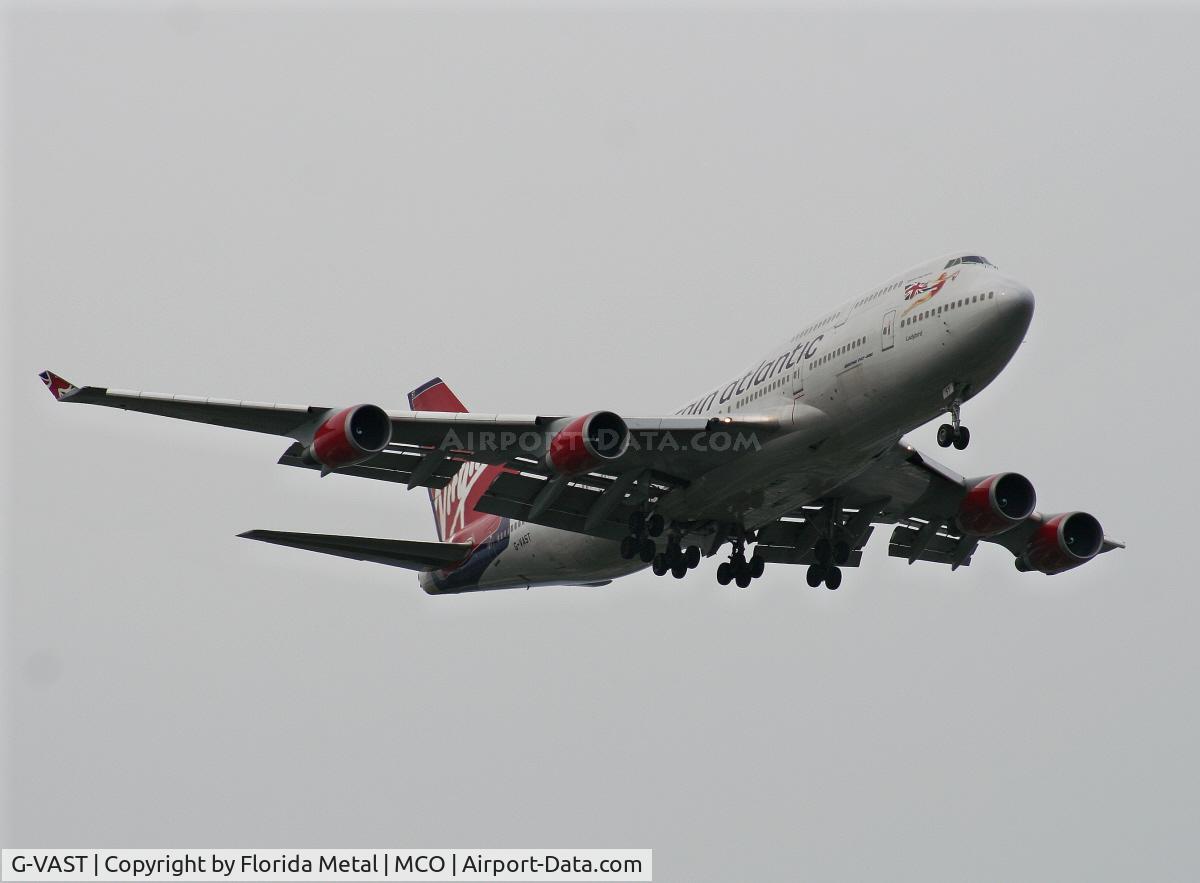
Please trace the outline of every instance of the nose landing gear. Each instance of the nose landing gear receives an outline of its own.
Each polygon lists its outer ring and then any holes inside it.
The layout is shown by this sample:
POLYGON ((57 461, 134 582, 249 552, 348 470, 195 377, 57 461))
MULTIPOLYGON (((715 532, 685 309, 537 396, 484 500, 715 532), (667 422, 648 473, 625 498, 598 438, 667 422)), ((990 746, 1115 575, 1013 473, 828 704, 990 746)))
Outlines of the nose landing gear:
POLYGON ((970 433, 968 428, 960 424, 960 416, 961 400, 955 398, 950 406, 951 423, 940 425, 937 434, 937 443, 944 448, 952 446, 958 450, 963 450, 969 445, 970 433))

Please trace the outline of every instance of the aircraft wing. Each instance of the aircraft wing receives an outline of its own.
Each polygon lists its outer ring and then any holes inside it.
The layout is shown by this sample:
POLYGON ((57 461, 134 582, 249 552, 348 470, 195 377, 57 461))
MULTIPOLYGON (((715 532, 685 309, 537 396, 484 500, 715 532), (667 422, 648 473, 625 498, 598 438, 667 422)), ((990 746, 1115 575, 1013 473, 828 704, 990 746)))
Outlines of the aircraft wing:
MULTIPOLYGON (((989 536, 976 536, 962 530, 958 523, 959 510, 970 489, 982 479, 968 479, 901 441, 879 456, 866 470, 808 506, 759 531, 757 552, 770 562, 805 564, 814 563, 813 549, 822 520, 829 518, 829 504, 835 500, 840 507, 853 552, 846 566, 857 566, 859 555, 876 524, 895 524, 889 542, 889 555, 907 559, 910 564, 918 560, 947 564, 953 568, 968 565, 980 542, 990 542, 1002 546, 1020 559, 1037 530, 1051 517, 1035 510, 1005 531, 989 536)), ((1098 554, 1124 547, 1123 543, 1104 536, 1098 554)))
POLYGON ((574 530, 610 535, 612 530, 598 528, 622 502, 609 495, 600 514, 578 517, 582 504, 615 487, 639 500, 660 496, 741 455, 749 447, 764 444, 783 428, 777 416, 695 417, 673 415, 623 418, 631 442, 619 456, 566 478, 547 464, 547 452, 556 435, 579 417, 559 415, 523 415, 375 409, 389 422, 388 438, 381 448, 344 465, 330 466, 311 456, 310 447, 321 428, 350 409, 323 406, 252 402, 90 386, 77 386, 47 370, 39 376, 58 401, 97 405, 288 437, 295 441, 281 455, 279 464, 430 488, 444 487, 467 462, 505 465, 508 469, 479 505, 480 510, 574 530), (721 444, 710 443, 719 434, 721 444))
POLYGON ((291 435, 312 419, 311 409, 304 406, 217 399, 88 386, 78 387, 53 372, 43 371, 39 376, 58 401, 91 404, 277 435, 291 435))
MULTIPOLYGON (((264 433, 291 437, 302 443, 310 442, 318 425, 339 409, 322 406, 254 402, 89 386, 77 387, 53 372, 45 371, 39 376, 58 401, 91 404, 264 433)), ((500 433, 532 430, 562 418, 411 411, 388 411, 392 427, 392 441, 398 444, 439 446, 451 435, 466 438, 488 431, 500 433)), ((479 460, 491 454, 502 461, 503 457, 493 451, 480 451, 479 460)))

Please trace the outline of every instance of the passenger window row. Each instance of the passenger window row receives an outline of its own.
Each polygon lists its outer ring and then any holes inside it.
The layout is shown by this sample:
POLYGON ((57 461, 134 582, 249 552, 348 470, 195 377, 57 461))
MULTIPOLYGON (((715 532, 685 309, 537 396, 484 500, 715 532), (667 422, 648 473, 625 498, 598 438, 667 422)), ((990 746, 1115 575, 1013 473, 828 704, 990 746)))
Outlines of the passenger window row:
POLYGON ((872 302, 880 297, 884 294, 897 288, 902 283, 898 281, 890 285, 880 289, 869 295, 858 300, 855 304, 855 309, 868 303, 872 302))
POLYGON ((867 336, 862 336, 832 351, 809 363, 809 370, 826 363, 833 359, 845 354, 866 344, 867 340, 867 336))
POLYGON ((901 328, 930 317, 935 317, 943 313, 979 302, 994 299, 994 291, 962 298, 941 306, 923 311, 911 317, 906 318, 901 320, 901 328))
POLYGON ((824 327, 836 318, 838 314, 834 313, 826 317, 822 320, 809 326, 792 339, 800 339, 817 330, 824 327))

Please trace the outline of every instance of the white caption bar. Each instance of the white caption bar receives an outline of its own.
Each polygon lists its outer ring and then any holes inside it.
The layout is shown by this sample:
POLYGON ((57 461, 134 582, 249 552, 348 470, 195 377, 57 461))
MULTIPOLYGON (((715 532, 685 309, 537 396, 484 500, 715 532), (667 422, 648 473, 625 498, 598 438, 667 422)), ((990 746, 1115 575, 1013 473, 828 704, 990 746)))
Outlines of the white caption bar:
POLYGON ((324 850, 220 849, 24 850, 3 848, 0 878, 5 881, 132 881, 136 883, 207 883, 211 881, 361 881, 587 881, 652 881, 652 849, 556 849, 324 850))

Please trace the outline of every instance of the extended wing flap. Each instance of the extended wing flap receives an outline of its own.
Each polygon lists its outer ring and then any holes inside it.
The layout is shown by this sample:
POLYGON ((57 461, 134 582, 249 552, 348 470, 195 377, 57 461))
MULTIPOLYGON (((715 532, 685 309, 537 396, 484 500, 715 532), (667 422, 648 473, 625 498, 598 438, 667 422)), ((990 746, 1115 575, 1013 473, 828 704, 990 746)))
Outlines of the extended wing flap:
POLYGON ((953 568, 969 565, 973 554, 979 542, 979 538, 952 535, 943 530, 935 522, 921 528, 900 524, 894 529, 889 544, 888 555, 907 559, 910 564, 918 560, 949 565, 953 568))
POLYGON ((419 571, 433 570, 458 564, 468 556, 472 547, 470 543, 451 543, 401 540, 265 530, 252 530, 239 534, 240 537, 358 560, 369 561, 419 571))
MULTIPOLYGON (((476 505, 478 511, 537 523, 560 529, 618 540, 627 534, 628 509, 621 509, 621 499, 599 518, 589 521, 589 517, 606 492, 604 488, 577 482, 565 482, 555 487, 552 480, 514 472, 499 475, 476 505)), ((624 493, 618 485, 613 491, 624 493)))
MULTIPOLYGON (((392 447, 355 466, 341 467, 331 474, 347 475, 394 482, 436 489, 445 487, 462 466, 462 461, 444 458, 427 465, 433 468, 421 472, 426 457, 416 449, 408 450, 392 447)), ((278 461, 279 464, 320 471, 322 465, 303 458, 304 445, 297 443, 287 449, 278 461)))

